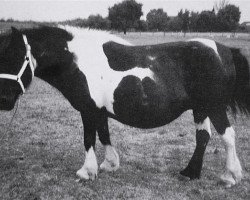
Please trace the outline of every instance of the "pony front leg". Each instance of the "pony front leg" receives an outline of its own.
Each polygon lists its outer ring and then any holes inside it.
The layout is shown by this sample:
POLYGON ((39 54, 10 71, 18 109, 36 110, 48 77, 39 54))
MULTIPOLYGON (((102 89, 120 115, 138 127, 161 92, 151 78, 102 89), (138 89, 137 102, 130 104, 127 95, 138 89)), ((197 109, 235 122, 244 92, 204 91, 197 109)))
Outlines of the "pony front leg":
POLYGON ((102 170, 110 172, 115 171, 119 168, 120 164, 119 160, 119 156, 114 147, 110 145, 105 145, 105 158, 101 165, 100 164, 100 169, 102 169, 102 170))
POLYGON ((92 113, 92 114, 88 116, 87 116, 82 113, 81 114, 84 126, 84 143, 86 152, 85 161, 83 167, 76 172, 77 176, 81 179, 90 180, 88 179, 94 180, 97 176, 98 166, 96 157, 95 152, 96 132, 96 122, 95 118, 91 116, 95 113, 92 113))
POLYGON ((88 179, 94 180, 97 176, 97 172, 98 168, 97 161, 93 147, 91 146, 92 147, 88 150, 87 150, 84 164, 82 168, 77 171, 77 176, 81 179, 90 180, 88 179))
POLYGON ((99 123, 97 130, 99 137, 100 142, 104 145, 105 149, 105 158, 101 165, 100 164, 100 169, 101 169, 108 172, 115 171, 119 168, 120 164, 119 160, 119 156, 114 147, 111 145, 110 136, 108 124, 108 119, 106 115, 106 109, 102 109, 100 114, 99 121, 98 119, 99 123))

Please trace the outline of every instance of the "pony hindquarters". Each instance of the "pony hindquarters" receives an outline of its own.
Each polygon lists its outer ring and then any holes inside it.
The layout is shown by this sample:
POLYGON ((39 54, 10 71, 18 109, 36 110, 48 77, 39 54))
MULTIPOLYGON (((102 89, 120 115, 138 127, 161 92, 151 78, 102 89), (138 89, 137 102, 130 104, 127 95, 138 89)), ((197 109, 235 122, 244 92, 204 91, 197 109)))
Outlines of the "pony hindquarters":
MULTIPOLYGON (((249 66, 246 58, 242 55, 238 49, 230 49, 220 44, 215 43, 221 53, 214 56, 213 62, 211 62, 205 57, 200 60, 203 61, 202 71, 198 71, 197 76, 199 81, 194 80, 194 84, 196 90, 193 91, 193 98, 196 102, 194 112, 195 123, 197 124, 196 144, 196 148, 192 157, 187 167, 181 173, 181 174, 190 178, 190 179, 199 178, 202 165, 202 161, 205 149, 211 135, 209 118, 211 120, 216 130, 221 136, 221 138, 226 147, 227 160, 225 173, 220 178, 225 182, 227 187, 234 185, 242 180, 242 169, 236 152, 235 141, 235 133, 229 122, 226 111, 228 106, 232 107, 232 111, 236 113, 236 107, 238 106, 240 110, 245 113, 249 113, 250 109, 250 96, 249 73, 249 66)), ((198 65, 195 69, 200 69, 198 65)))
POLYGON ((250 114, 250 67, 248 61, 244 55, 243 55, 239 49, 232 48, 230 49, 232 54, 233 60, 235 67, 236 74, 235 87, 232 99, 231 98, 230 106, 235 114, 237 113, 237 107, 238 107, 240 111, 246 114, 250 114))
MULTIPOLYGON (((226 147, 226 158, 227 156, 226 164, 226 168, 225 172, 221 177, 222 180, 227 183, 228 188, 229 187, 239 182, 243 178, 242 172, 242 168, 236 153, 235 140, 235 131, 230 125, 225 109, 221 109, 214 112, 210 114, 211 120, 215 128, 220 135, 226 147)), ((237 108, 243 113, 249 115, 250 113, 250 71, 249 64, 246 58, 239 49, 234 48, 230 48, 232 56, 233 63, 235 68, 236 75, 234 89, 232 96, 230 100, 229 105, 233 113, 235 114, 238 112, 237 108)))

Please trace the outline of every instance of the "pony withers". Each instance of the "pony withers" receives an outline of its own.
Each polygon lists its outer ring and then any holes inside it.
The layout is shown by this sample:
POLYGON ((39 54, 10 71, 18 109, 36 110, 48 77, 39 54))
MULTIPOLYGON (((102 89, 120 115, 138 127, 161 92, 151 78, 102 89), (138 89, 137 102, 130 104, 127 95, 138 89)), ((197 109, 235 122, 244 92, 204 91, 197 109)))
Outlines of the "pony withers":
POLYGON ((0 36, 0 110, 11 110, 14 106, 17 99, 31 83, 34 69, 34 75, 44 80, 59 90, 76 110, 80 111, 84 127, 84 145, 86 150, 85 161, 81 169, 76 172, 81 179, 96 179, 98 168, 95 152, 96 132, 98 133, 100 141, 105 147, 105 158, 99 168, 108 171, 116 171, 119 167, 119 156, 111 143, 108 125, 108 116, 126 124, 140 128, 152 128, 162 126, 169 123, 179 117, 184 111, 192 109, 196 128, 196 147, 192 157, 186 168, 179 173, 191 179, 200 178, 204 153, 208 142, 211 136, 210 121, 212 123, 226 145, 226 169, 221 178, 229 186, 234 185, 242 180, 242 169, 236 153, 235 142, 235 133, 229 122, 226 111, 229 106, 235 114, 237 105, 242 113, 249 113, 250 107, 249 64, 239 49, 229 48, 212 40, 204 39, 193 39, 188 41, 176 42, 155 45, 135 46, 120 38, 105 32, 66 27, 66 29, 54 27, 38 27, 38 28, 18 30, 13 27, 11 33, 0 36))

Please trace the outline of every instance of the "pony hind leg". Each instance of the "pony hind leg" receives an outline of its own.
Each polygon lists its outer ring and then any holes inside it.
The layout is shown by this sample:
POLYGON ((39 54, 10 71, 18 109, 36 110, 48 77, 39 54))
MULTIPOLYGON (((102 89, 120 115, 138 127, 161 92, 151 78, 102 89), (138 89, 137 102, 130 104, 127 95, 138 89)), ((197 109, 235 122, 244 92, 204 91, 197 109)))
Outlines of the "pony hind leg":
POLYGON ((241 181, 242 177, 242 168, 236 152, 235 141, 235 132, 233 128, 231 126, 228 119, 226 112, 226 110, 218 110, 210 114, 210 117, 213 124, 216 130, 221 136, 221 138, 225 145, 226 149, 226 168, 224 173, 220 177, 222 181, 226 183, 226 187, 230 187, 241 181))
POLYGON ((96 121, 94 116, 92 116, 96 114, 94 113, 90 113, 92 114, 87 115, 82 112, 81 113, 82 119, 84 126, 84 144, 86 152, 85 159, 85 161, 83 167, 76 172, 77 176, 81 179, 90 180, 88 179, 94 180, 97 176, 98 166, 96 157, 95 152, 96 132, 96 121))
POLYGON ((104 109, 102 109, 99 121, 99 126, 98 124, 97 130, 100 142, 104 145, 105 149, 105 158, 103 162, 101 163, 100 168, 102 170, 112 172, 110 171, 115 171, 119 168, 120 164, 119 160, 119 156, 115 149, 112 145, 110 139, 110 135, 108 125, 108 118, 106 115, 106 110, 104 109))
POLYGON ((206 149, 206 147, 211 136, 210 120, 205 112, 198 110, 194 110, 193 115, 194 115, 194 119, 196 126, 196 147, 192 157, 187 167, 179 173, 182 175, 190 178, 191 180, 194 179, 200 178, 201 171, 202 167, 204 154, 206 149))

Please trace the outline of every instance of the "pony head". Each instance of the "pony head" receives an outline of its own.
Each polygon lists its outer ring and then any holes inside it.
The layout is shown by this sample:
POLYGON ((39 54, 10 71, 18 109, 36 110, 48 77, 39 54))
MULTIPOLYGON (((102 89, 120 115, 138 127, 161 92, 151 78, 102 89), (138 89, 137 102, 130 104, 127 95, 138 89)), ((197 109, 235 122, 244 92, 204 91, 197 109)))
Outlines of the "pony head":
POLYGON ((9 34, 0 36, 0 110, 13 110, 15 103, 20 95, 24 93, 29 84, 30 84, 34 74, 34 65, 36 65, 36 62, 31 53, 31 48, 25 35, 24 35, 17 29, 12 27, 12 32, 9 34))

